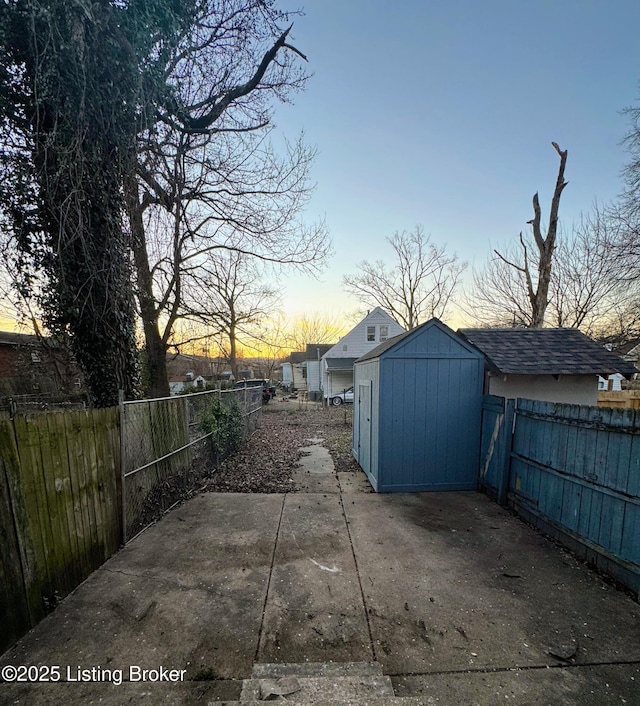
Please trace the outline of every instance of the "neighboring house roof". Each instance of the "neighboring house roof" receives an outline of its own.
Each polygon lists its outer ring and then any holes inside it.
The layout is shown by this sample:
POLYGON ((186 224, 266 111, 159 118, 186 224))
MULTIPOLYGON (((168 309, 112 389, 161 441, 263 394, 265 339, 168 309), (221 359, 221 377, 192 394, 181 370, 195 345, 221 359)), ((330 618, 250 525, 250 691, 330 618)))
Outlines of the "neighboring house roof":
POLYGON ((626 361, 632 362, 640 360, 640 344, 637 344, 632 348, 623 356, 626 361))
POLYGON ((369 313, 322 356, 325 360, 329 358, 351 358, 356 359, 377 344, 366 341, 366 334, 367 326, 375 326, 378 333, 381 325, 386 327, 389 335, 400 333, 404 330, 389 314, 380 307, 375 307, 369 313))
POLYGON ((307 344, 306 349, 306 360, 315 360, 318 356, 318 349, 319 351, 319 357, 321 357, 331 349, 335 344, 307 344))
POLYGON ((302 352, 291 352, 289 358, 288 362, 292 364, 298 364, 304 362, 307 358, 306 350, 302 352))
POLYGON ((200 374, 196 375, 194 371, 187 371, 187 372, 176 375, 171 376, 169 379, 170 382, 187 382, 192 381, 199 378, 204 378, 204 376, 200 374))
POLYGON ((37 344, 41 341, 35 334, 25 334, 13 332, 0 331, 0 344, 17 346, 18 345, 32 345, 37 344))
POLYGON ((329 372, 344 371, 351 371, 357 358, 325 358, 326 365, 329 372))
POLYGON ((504 374, 545 375, 575 375, 620 373, 626 376, 631 376, 637 372, 636 368, 618 355, 609 351, 577 329, 565 328, 531 329, 475 329, 468 328, 457 331, 473 345, 482 351, 493 369, 504 374))

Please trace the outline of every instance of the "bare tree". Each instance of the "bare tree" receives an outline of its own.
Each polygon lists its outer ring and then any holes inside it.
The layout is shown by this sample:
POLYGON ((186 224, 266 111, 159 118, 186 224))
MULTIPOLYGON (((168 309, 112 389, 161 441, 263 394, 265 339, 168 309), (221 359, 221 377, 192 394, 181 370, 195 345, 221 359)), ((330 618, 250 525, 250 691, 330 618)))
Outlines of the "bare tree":
POLYGON ((305 351, 308 344, 335 344, 347 331, 343 322, 334 316, 317 312, 311 312, 304 315, 296 317, 282 327, 283 333, 283 342, 289 351, 305 351))
POLYGON ((520 259, 522 252, 513 242, 502 248, 503 257, 497 257, 494 250, 482 268, 473 270, 471 291, 464 294, 464 309, 472 321, 483 326, 512 327, 530 327, 533 319, 527 289, 526 281, 522 273, 523 267, 514 267, 507 263, 521 263, 520 259))
POLYGON ((551 142, 560 158, 558 173, 550 210, 549 224, 546 235, 542 234, 541 215, 538 193, 534 194, 533 201, 534 218, 528 222, 531 226, 537 252, 533 257, 522 234, 519 237, 521 257, 517 260, 495 250, 496 255, 523 276, 531 313, 529 327, 538 328, 543 326, 549 299, 549 289, 551 281, 558 225, 558 214, 561 195, 568 182, 563 179, 567 157, 567 150, 561 151, 557 143, 551 142))
POLYGON ((630 263, 624 263, 617 255, 618 246, 625 234, 618 220, 612 219, 609 212, 596 204, 590 215, 582 216, 580 221, 574 228, 571 238, 559 238, 550 288, 549 305, 552 324, 561 327, 576 327, 591 335, 604 325, 615 309, 626 308, 629 302, 639 299, 638 282, 631 277, 630 263))
POLYGON ((167 394, 165 355, 176 321, 184 314, 183 299, 200 264, 215 250, 231 250, 270 262, 312 270, 322 265, 330 249, 325 224, 303 225, 299 217, 310 196, 309 171, 315 153, 299 140, 278 153, 271 147, 273 100, 286 100, 291 93, 304 87, 307 77, 295 62, 306 57, 289 42, 290 16, 259 0, 230 0, 222 4, 202 0, 190 24, 181 33, 161 66, 166 90, 151 93, 146 111, 148 121, 139 135, 137 168, 125 185, 141 314, 151 375, 151 394, 167 394))
POLYGON ((200 321, 206 328, 207 336, 214 329, 222 341, 221 348, 227 358, 234 378, 238 378, 238 360, 240 347, 258 350, 260 346, 261 330, 265 320, 276 310, 279 298, 277 291, 264 283, 255 262, 245 255, 232 251, 219 251, 209 256, 199 267, 198 278, 185 297, 185 305, 190 319, 200 321))
POLYGON ((366 306, 380 306, 392 315, 395 320, 407 329, 411 329, 431 317, 444 317, 467 263, 459 262, 457 255, 448 253, 446 245, 434 245, 421 226, 417 225, 411 232, 397 232, 387 240, 394 252, 395 262, 392 266, 381 260, 371 263, 365 260, 359 264, 359 274, 344 276, 343 281, 344 288, 366 306))
POLYGON ((623 172, 625 187, 617 214, 624 219, 630 231, 634 233, 635 249, 636 253, 640 252, 640 207, 640 106, 628 106, 623 112, 630 124, 630 128, 624 139, 623 143, 631 158, 625 166, 623 172))
MULTIPOLYGON (((615 328, 616 312, 628 311, 633 301, 640 301, 640 291, 629 262, 625 264, 618 255, 619 245, 625 232, 619 221, 611 217, 611 211, 596 204, 590 214, 582 216, 569 237, 558 230, 548 294, 547 322, 559 327, 576 327, 593 336, 615 328)), ((482 270, 474 272, 472 293, 466 297, 467 307, 475 320, 487 325, 516 326, 532 327, 533 313, 525 271, 525 264, 531 269, 537 268, 537 250, 531 247, 532 257, 525 263, 524 253, 530 249, 525 245, 518 248, 513 243, 502 250, 503 255, 490 258, 482 270)))

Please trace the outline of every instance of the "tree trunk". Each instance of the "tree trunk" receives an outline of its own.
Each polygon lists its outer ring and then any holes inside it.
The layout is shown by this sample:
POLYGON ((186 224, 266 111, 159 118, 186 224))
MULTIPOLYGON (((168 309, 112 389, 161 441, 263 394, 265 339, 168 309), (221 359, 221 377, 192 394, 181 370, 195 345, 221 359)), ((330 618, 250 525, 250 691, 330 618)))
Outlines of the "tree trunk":
POLYGON ((238 378, 237 350, 236 329, 236 325, 232 322, 229 327, 229 333, 228 331, 230 345, 229 358, 229 362, 233 377, 236 381, 238 378))
POLYGON ((552 145, 560 157, 560 164, 555 188, 551 206, 549 223, 546 238, 541 235, 541 211, 537 192, 533 198, 534 218, 531 222, 534 237, 539 253, 537 290, 532 298, 532 317, 531 328, 542 328, 548 303, 548 294, 551 278, 552 265, 557 233, 558 215, 561 193, 567 184, 564 180, 564 173, 567 156, 567 150, 562 151, 554 141, 552 145))
POLYGON ((167 347, 160 334, 158 322, 158 311, 153 293, 153 281, 149 264, 141 206, 139 200, 138 185, 135 176, 129 175, 125 183, 127 207, 131 232, 131 242, 137 282, 137 294, 145 339, 146 369, 145 384, 147 395, 152 398, 169 396, 170 392, 166 362, 167 347))

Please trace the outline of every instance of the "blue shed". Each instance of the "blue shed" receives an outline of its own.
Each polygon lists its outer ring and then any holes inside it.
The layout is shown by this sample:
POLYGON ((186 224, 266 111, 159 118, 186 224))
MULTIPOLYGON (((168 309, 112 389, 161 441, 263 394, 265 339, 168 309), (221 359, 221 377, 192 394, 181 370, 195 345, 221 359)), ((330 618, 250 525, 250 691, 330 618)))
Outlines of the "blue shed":
POLYGON ((358 359, 354 366, 353 454, 377 492, 392 492, 470 490, 477 488, 484 369, 485 361, 482 353, 436 318, 422 325, 387 341, 358 359))

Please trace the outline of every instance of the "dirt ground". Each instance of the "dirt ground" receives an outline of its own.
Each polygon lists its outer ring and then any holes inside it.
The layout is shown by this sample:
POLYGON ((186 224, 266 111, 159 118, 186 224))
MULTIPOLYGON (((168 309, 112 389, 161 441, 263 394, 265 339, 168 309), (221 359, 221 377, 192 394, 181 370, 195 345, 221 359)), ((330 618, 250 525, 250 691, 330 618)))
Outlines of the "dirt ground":
POLYGON ((263 407, 257 430, 238 453, 221 464, 218 469, 212 469, 205 483, 205 490, 212 492, 233 492, 272 493, 293 492, 297 490, 293 478, 295 470, 302 453, 300 447, 304 439, 321 437, 333 460, 336 472, 356 472, 358 467, 351 454, 353 405, 343 405, 339 407, 324 407, 316 403, 276 398, 263 407))

